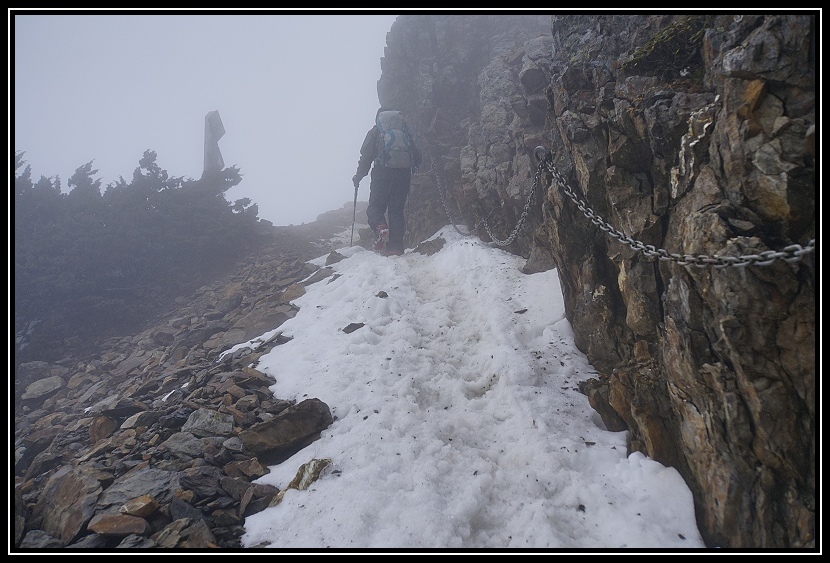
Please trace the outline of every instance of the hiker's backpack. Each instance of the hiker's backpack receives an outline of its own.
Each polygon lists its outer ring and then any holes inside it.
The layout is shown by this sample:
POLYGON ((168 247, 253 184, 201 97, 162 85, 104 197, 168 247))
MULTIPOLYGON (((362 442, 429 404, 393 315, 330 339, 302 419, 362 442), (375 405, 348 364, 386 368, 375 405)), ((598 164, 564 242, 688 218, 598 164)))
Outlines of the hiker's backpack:
POLYGON ((391 168, 410 168, 413 164, 413 159, 411 153, 412 135, 401 111, 384 111, 377 115, 376 122, 379 132, 379 147, 377 161, 380 165, 391 168))

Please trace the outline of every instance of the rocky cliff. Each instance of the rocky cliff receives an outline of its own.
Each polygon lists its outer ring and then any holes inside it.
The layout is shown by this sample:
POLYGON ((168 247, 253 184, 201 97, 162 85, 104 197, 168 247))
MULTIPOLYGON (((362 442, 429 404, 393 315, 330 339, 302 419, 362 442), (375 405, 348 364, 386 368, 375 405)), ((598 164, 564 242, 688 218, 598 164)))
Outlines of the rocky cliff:
POLYGON ((693 493, 701 532, 708 545, 729 548, 797 548, 815 546, 816 397, 815 392, 815 123, 816 17, 812 15, 411 15, 398 17, 389 34, 378 87, 380 104, 402 108, 413 120, 424 145, 427 170, 415 177, 407 209, 410 246, 449 222, 527 258, 528 272, 557 267, 576 341, 602 376, 584 389, 610 429, 628 429, 630 447, 680 471, 693 493))

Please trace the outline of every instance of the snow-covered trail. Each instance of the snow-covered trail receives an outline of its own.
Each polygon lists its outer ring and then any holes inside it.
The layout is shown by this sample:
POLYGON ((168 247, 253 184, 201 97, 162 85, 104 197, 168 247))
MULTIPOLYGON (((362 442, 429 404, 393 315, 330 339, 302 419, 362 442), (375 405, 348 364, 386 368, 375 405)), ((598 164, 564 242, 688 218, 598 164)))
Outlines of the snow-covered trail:
POLYGON ((691 515, 661 503, 661 487, 686 487, 677 473, 637 453, 626 458, 625 433, 607 432, 576 385, 596 373, 575 348, 555 270, 526 276, 519 271, 523 259, 444 229, 445 247, 432 257, 412 252, 390 259, 354 246, 340 251, 349 257, 333 265, 337 275, 308 287, 305 295, 294 302, 301 310, 279 329, 292 339, 261 358, 258 368, 275 377, 274 394, 281 399, 318 398, 330 406, 335 421, 318 440, 258 480, 284 488, 302 464, 314 458, 332 458, 331 468, 307 491, 288 491, 281 504, 249 517, 245 546, 368 548, 542 548, 703 547, 691 515), (348 334, 341 329, 354 322, 364 326, 348 334))

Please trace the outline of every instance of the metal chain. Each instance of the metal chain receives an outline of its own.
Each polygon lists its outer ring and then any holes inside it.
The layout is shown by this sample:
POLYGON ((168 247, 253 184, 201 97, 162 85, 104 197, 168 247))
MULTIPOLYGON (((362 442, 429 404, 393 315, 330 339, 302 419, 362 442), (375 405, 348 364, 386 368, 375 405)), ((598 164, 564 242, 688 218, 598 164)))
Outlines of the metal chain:
POLYGON ((456 231, 463 236, 470 236, 472 233, 465 233, 459 229, 454 220, 446 201, 446 192, 442 186, 439 178, 435 169, 435 161, 433 161, 429 173, 433 178, 437 187, 438 193, 448 219, 456 231))
POLYGON ((562 189, 590 221, 612 237, 627 245, 637 252, 641 252, 647 256, 654 257, 664 261, 668 260, 683 265, 693 265, 697 267, 713 266, 718 269, 729 266, 744 267, 749 265, 766 266, 772 264, 775 260, 780 259, 788 263, 793 263, 801 260, 804 255, 815 251, 815 239, 811 239, 804 248, 798 244, 792 244, 779 251, 766 251, 756 254, 738 256, 698 255, 683 255, 669 252, 663 249, 658 249, 651 245, 647 245, 619 231, 595 213, 570 187, 562 175, 553 165, 550 151, 539 145, 535 150, 536 157, 540 162, 540 170, 545 166, 562 189))
POLYGON ((524 206, 523 211, 513 231, 507 239, 499 240, 492 232, 486 218, 482 218, 476 226, 476 228, 483 225, 488 235, 493 243, 499 246, 506 246, 512 243, 518 234, 529 212, 541 175, 543 167, 541 162, 535 175, 534 182, 524 206))

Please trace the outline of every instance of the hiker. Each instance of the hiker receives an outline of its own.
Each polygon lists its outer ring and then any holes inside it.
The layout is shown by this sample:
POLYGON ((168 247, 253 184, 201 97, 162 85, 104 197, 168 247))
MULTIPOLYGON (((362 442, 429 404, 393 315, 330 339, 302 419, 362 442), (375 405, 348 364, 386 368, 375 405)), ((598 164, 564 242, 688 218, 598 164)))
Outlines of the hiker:
POLYGON ((403 254, 405 226, 404 209, 410 186, 411 174, 420 166, 422 155, 416 143, 415 134, 400 111, 382 107, 377 112, 375 125, 368 131, 360 150, 360 156, 356 173, 353 177, 353 183, 356 190, 362 178, 366 176, 371 166, 370 196, 367 211, 368 224, 375 234, 374 250, 388 256, 403 254))

